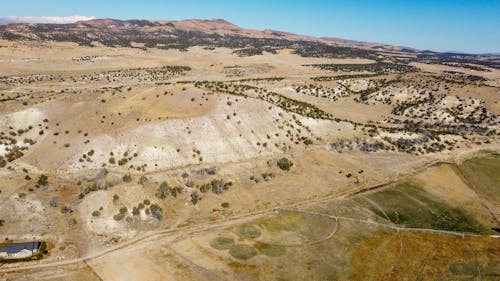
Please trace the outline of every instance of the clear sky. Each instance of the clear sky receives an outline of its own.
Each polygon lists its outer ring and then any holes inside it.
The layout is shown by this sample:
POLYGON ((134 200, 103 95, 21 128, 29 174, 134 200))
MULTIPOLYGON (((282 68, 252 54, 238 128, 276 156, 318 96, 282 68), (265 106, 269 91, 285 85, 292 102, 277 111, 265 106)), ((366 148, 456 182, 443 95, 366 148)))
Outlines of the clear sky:
POLYGON ((328 0, 232 0, 207 0, 203 1, 185 0, 65 0, 0 0, 0 16, 68 16, 75 15, 122 19, 176 19, 201 18, 205 19, 222 18, 242 27, 257 29, 272 29, 316 36, 327 36, 364 41, 386 43, 439 51, 457 51, 475 53, 500 52, 500 0, 409 0, 405 1, 373 0, 346 1, 328 0))

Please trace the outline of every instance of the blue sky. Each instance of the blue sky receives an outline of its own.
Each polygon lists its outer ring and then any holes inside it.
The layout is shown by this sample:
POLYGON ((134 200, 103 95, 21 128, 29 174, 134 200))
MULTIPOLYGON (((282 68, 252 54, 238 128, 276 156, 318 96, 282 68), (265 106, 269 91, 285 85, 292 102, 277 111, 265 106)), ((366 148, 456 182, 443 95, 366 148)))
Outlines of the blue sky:
POLYGON ((386 43, 439 51, 456 51, 476 53, 500 52, 500 0, 433 0, 408 1, 368 0, 362 1, 310 0, 306 1, 262 0, 233 1, 215 0, 198 1, 190 0, 163 1, 159 0, 79 0, 0 0, 0 16, 69 16, 73 15, 92 16, 99 18, 136 19, 152 19, 223 18, 244 28, 263 29, 267 28, 316 36, 327 36, 364 41, 386 43))

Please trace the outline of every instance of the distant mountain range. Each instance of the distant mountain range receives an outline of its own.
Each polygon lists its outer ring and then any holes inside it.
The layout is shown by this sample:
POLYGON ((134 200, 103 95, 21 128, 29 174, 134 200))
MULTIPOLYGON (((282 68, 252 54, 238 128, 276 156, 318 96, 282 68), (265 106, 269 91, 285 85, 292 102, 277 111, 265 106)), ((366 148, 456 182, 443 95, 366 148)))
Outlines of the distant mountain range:
POLYGON ((480 55, 487 56, 500 56, 500 52, 496 53, 486 53, 480 55))
MULTIPOLYGON (((140 32, 144 35, 149 34, 162 35, 175 34, 181 32, 201 33, 224 36, 234 36, 254 38, 263 38, 296 41, 314 41, 348 47, 356 47, 381 50, 387 49, 393 51, 404 50, 412 50, 414 49, 383 44, 371 43, 327 37, 321 38, 268 29, 262 31, 242 28, 223 19, 214 19, 210 20, 192 19, 178 21, 160 20, 127 20, 105 19, 94 19, 67 24, 64 27, 59 24, 55 24, 37 23, 35 29, 32 23, 22 23, 23 18, 17 18, 13 19, 5 18, 0 18, 0 24, 9 25, 2 27, 4 37, 19 37, 15 35, 29 38, 33 35, 42 35, 37 33, 41 31, 55 35, 56 31, 66 27, 68 32, 80 32, 85 31, 89 32, 89 36, 92 37, 92 29, 99 33, 105 30, 121 33, 128 31, 140 32), (36 34, 22 34, 25 29, 31 29, 36 34)), ((43 36, 39 38, 49 37, 44 39, 50 39, 51 35, 43 36)))
POLYGON ((127 20, 105 19, 93 19, 67 24, 35 24, 17 23, 0 25, 0 39, 9 40, 40 41, 55 41, 74 42, 84 46, 93 46, 97 43, 112 47, 158 48, 163 49, 178 49, 184 51, 193 46, 202 46, 206 48, 224 47, 234 49, 235 54, 242 56, 260 55, 264 52, 276 53, 279 49, 290 49, 298 55, 312 57, 343 58, 366 58, 380 61, 381 56, 399 63, 407 63, 414 61, 429 63, 462 64, 472 63, 496 68, 500 68, 500 58, 488 56, 422 51, 416 49, 376 43, 371 43, 327 37, 320 38, 269 29, 263 30, 244 29, 223 19, 214 19, 210 20, 192 19, 178 21, 162 20, 127 20), (389 58, 386 54, 392 54, 389 58))

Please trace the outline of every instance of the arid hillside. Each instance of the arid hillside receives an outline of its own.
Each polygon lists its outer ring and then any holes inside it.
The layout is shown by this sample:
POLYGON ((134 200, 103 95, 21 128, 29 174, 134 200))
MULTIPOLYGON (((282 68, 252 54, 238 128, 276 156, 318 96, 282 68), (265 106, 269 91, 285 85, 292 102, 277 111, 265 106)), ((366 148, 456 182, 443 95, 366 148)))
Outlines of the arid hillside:
POLYGON ((0 238, 7 245, 13 241, 46 241, 48 251, 38 258, 12 262, 0 259, 0 280, 81 280, 367 280, 401 280, 418 275, 420 279, 495 280, 500 274, 498 240, 500 225, 499 168, 500 104, 500 62, 498 57, 435 53, 394 46, 308 37, 281 32, 245 30, 223 20, 149 21, 121 21, 106 19, 62 25, 30 24, 0 25, 0 238))

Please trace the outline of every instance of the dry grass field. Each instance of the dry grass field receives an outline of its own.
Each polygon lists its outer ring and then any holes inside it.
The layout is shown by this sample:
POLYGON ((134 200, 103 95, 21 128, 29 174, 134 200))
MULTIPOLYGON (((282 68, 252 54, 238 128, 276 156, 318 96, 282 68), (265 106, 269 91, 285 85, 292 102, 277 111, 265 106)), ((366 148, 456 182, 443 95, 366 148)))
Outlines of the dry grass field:
POLYGON ((249 50, 227 46, 191 46, 185 49, 152 48, 135 42, 131 47, 94 42, 88 45, 79 42, 0 40, 0 239, 12 241, 48 241, 48 252, 41 261, 4 264, 0 261, 0 280, 416 280, 499 280, 500 244, 495 236, 500 228, 499 154, 500 108, 498 104, 500 69, 466 63, 459 67, 415 61, 400 63, 414 55, 389 51, 377 53, 369 49, 344 57, 321 54, 312 55, 292 44, 254 55, 249 50), (454 233, 411 231, 405 228, 449 231, 454 233))

